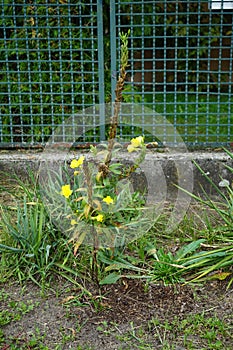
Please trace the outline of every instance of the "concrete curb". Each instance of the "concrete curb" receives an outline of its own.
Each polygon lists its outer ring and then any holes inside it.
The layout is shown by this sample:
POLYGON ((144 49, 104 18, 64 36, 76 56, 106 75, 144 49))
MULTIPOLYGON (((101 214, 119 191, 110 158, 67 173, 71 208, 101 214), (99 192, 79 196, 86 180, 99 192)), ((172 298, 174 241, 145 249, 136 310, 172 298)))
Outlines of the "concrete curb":
MULTIPOLYGON (((166 152, 148 151, 145 161, 143 164, 143 169, 146 173, 146 177, 151 176, 154 178, 153 186, 154 194, 159 197, 159 191, 161 184, 160 178, 163 178, 163 184, 166 180, 167 192, 167 198, 175 198, 177 191, 175 184, 188 189, 192 186, 194 194, 203 195, 202 186, 209 195, 216 195, 216 191, 206 179, 204 175, 193 165, 194 160, 212 180, 218 186, 222 179, 227 179, 231 185, 233 178, 233 174, 225 166, 233 166, 233 161, 226 153, 220 152, 188 152, 184 153, 176 152, 166 152)), ((10 178, 10 174, 14 173, 22 179, 28 178, 28 168, 36 174, 39 170, 47 161, 51 164, 61 164, 85 153, 85 151, 77 151, 67 152, 54 150, 47 152, 23 151, 1 151, 0 156, 0 180, 6 181, 10 178)), ((118 154, 120 160, 128 163, 132 162, 137 155, 133 153, 122 152, 118 154)), ((90 153, 86 156, 89 157, 90 153)))

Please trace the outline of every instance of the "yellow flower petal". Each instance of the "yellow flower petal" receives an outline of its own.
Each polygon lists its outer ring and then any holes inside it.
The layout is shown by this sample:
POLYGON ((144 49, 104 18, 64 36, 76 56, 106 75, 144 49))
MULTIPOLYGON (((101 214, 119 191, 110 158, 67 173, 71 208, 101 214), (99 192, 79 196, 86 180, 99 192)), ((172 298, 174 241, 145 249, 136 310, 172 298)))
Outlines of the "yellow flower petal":
POLYGON ((86 157, 82 156, 77 160, 78 159, 74 159, 71 161, 70 168, 72 168, 72 169, 80 167, 82 165, 85 158, 86 157))
POLYGON ((71 225, 73 226, 77 224, 77 221, 74 219, 71 220, 71 225))
POLYGON ((101 214, 100 214, 96 216, 96 220, 100 222, 102 222, 104 218, 105 217, 101 214))
POLYGON ((144 142, 144 137, 142 136, 138 136, 138 137, 131 139, 131 145, 136 148, 141 146, 144 142))
POLYGON ((92 217, 92 220, 97 220, 95 221, 102 222, 104 218, 105 217, 101 214, 96 215, 98 216, 92 217))
POLYGON ((69 198, 70 196, 73 192, 71 189, 69 184, 67 185, 63 185, 60 193, 61 194, 66 198, 69 198))
POLYGON ((130 154, 132 152, 138 149, 136 148, 131 144, 129 145, 128 145, 127 149, 130 154))
POLYGON ((115 201, 109 196, 105 196, 107 197, 103 198, 103 201, 107 204, 109 205, 113 203, 115 201))

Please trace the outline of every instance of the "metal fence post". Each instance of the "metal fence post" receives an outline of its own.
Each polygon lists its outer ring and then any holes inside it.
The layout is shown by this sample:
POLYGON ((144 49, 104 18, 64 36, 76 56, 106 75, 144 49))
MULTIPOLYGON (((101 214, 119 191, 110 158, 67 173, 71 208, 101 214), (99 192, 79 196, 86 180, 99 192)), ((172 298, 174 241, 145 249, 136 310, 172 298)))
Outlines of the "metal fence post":
POLYGON ((105 110, 104 106, 105 100, 105 96, 104 75, 104 55, 103 34, 103 2, 102 0, 98 0, 97 5, 97 20, 98 42, 98 58, 99 90, 99 107, 100 121, 99 119, 100 127, 100 139, 101 141, 105 140, 105 110))

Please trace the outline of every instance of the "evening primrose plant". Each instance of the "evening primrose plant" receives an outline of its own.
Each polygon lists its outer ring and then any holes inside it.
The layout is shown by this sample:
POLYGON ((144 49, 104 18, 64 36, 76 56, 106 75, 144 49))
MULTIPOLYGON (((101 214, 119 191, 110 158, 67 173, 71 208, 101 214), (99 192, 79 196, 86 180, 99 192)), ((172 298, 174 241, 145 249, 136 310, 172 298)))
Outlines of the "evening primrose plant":
POLYGON ((144 194, 137 190, 133 190, 131 183, 129 179, 132 173, 136 171, 140 163, 145 158, 146 148, 144 141, 144 137, 140 136, 132 139, 128 147, 128 152, 137 152, 138 156, 134 164, 125 166, 121 162, 116 163, 112 161, 106 166, 106 159, 108 159, 108 152, 98 151, 96 147, 92 147, 92 153, 94 158, 90 161, 84 156, 72 160, 69 166, 71 173, 69 183, 61 184, 60 195, 65 201, 66 212, 65 219, 69 222, 67 231, 71 237, 69 241, 73 243, 74 247, 74 255, 76 255, 81 244, 85 242, 93 247, 93 277, 98 281, 97 255, 100 248, 104 248, 111 249, 113 256, 115 248, 123 245, 126 237, 131 239, 140 229, 140 225, 146 224, 149 218, 145 214, 145 206, 146 200, 144 194), (99 159, 104 153, 104 158, 97 166, 93 159, 99 159))
MULTIPOLYGON (((59 195, 63 198, 62 202, 64 211, 60 220, 66 222, 66 230, 70 237, 69 242, 73 244, 74 248, 74 255, 77 255, 80 246, 84 243, 93 246, 92 265, 92 276, 98 283, 98 253, 101 248, 106 249, 110 249, 113 257, 115 252, 115 248, 124 246, 125 240, 130 241, 134 239, 141 232, 146 232, 146 226, 151 227, 151 220, 154 212, 153 208, 146 206, 146 193, 134 187, 132 183, 132 177, 145 159, 146 153, 146 147, 143 135, 132 138, 127 147, 127 153, 135 153, 135 158, 132 164, 123 164, 119 156, 119 152, 123 151, 124 146, 116 142, 118 122, 122 99, 122 93, 126 76, 126 69, 128 62, 128 34, 121 34, 121 66, 119 78, 116 85, 116 96, 110 126, 108 140, 106 144, 102 143, 98 146, 91 146, 90 150, 90 154, 76 157, 67 163, 65 171, 65 179, 60 185, 59 195)), ((60 178, 64 179, 63 174, 60 178)))

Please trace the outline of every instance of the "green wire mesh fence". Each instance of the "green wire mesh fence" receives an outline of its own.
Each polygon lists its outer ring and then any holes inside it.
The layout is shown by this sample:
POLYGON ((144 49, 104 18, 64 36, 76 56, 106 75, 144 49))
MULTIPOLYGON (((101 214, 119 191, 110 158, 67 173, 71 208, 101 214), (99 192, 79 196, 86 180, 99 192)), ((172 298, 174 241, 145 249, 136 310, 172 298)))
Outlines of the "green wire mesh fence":
POLYGON ((133 107, 130 119, 131 125, 124 126, 124 115, 121 116, 122 125, 119 129, 118 137, 122 140, 145 133, 149 141, 157 139, 164 143, 168 140, 174 144, 177 142, 176 133, 180 134, 187 145, 194 147, 214 147, 231 144, 233 134, 233 99, 232 95, 233 73, 233 1, 199 1, 168 1, 90 0, 89 2, 57 0, 23 0, 13 1, 2 0, 0 7, 1 11, 0 26, 1 35, 0 44, 1 79, 0 86, 0 147, 7 147, 44 145, 48 139, 53 142, 53 136, 58 125, 61 131, 61 141, 66 139, 67 133, 71 133, 77 143, 97 142, 107 137, 107 132, 101 127, 105 122, 104 109, 100 115, 83 115, 80 125, 84 136, 77 141, 75 133, 75 114, 91 106, 114 101, 114 91, 120 65, 120 32, 129 32, 129 61, 127 81, 123 95, 124 102, 143 106, 141 116, 135 118, 133 107), (167 122, 174 127, 174 135, 168 135, 167 122))
MULTIPOLYGON (((97 103, 103 103, 104 90, 99 91, 99 85, 103 84, 103 74, 102 19, 100 6, 96 1, 92 0, 85 4, 75 1, 48 1, 44 0, 34 1, 20 0, 22 1, 2 1, 1 8, 1 54, 0 59, 2 72, 1 83, 1 100, 0 139, 3 146, 9 144, 29 145, 44 144, 50 135, 52 140, 53 134, 58 125, 64 125, 67 118, 79 111, 97 103)), ((87 121, 83 119, 83 131, 85 132, 87 121)), ((95 125, 95 120, 88 121, 91 125, 95 125)), ((64 129, 64 139, 66 131, 64 129)))
MULTIPOLYGON (((129 70, 129 80, 126 90, 128 101, 132 101, 146 105, 161 115, 174 125, 186 143, 195 146, 216 146, 220 144, 226 144, 232 141, 233 125, 232 85, 233 81, 232 61, 233 53, 233 1, 222 1, 117 1, 115 18, 118 55, 115 60, 119 62, 119 32, 130 29, 131 37, 130 49, 131 55, 129 70)), ((164 134, 159 136, 166 142, 167 136, 164 129, 164 134)), ((143 115, 141 123, 143 128, 143 115)))

